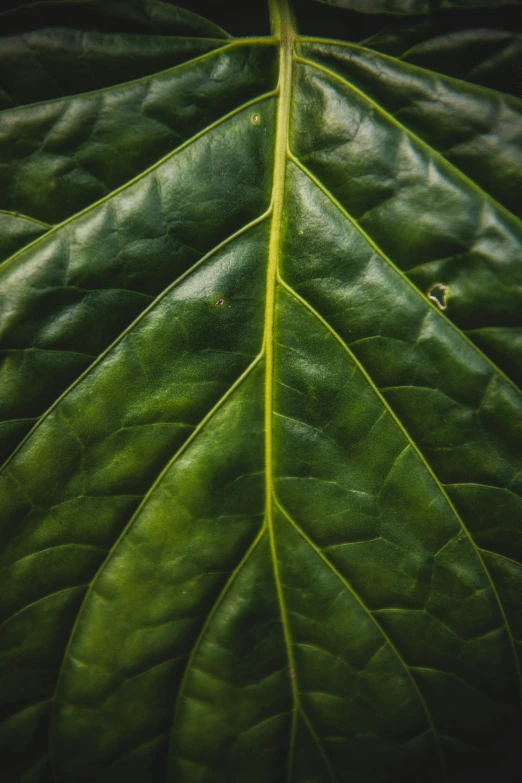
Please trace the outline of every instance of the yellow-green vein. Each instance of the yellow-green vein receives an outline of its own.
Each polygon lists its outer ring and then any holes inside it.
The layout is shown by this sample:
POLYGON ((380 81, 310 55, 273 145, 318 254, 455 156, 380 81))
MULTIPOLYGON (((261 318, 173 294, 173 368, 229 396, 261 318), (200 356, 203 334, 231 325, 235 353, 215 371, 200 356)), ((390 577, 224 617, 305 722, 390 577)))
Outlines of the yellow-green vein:
POLYGON ((0 111, 2 116, 10 112, 14 112, 40 106, 46 106, 62 102, 66 103, 78 98, 89 97, 149 81, 181 70, 186 67, 196 64, 214 55, 218 55, 241 45, 256 45, 273 44, 274 40, 269 37, 243 37, 235 39, 191 39, 195 40, 215 40, 220 43, 224 42, 222 46, 210 50, 185 61, 156 72, 108 86, 69 95, 62 97, 9 107, 0 111))
POLYGON ((230 243, 267 218, 271 213, 271 207, 266 211, 213 248, 167 287, 136 317, 132 323, 121 332, 118 336, 98 357, 51 405, 36 421, 34 425, 5 461, 0 467, 0 473, 5 469, 17 453, 40 425, 75 387, 81 383, 90 372, 94 370, 143 319, 152 310, 177 286, 181 283, 209 259, 230 243))
POLYGON ((342 77, 334 71, 310 60, 297 56, 296 61, 321 72, 327 76, 342 83, 371 106, 389 122, 415 141, 418 145, 424 148, 434 157, 441 162, 444 167, 452 171, 472 189, 476 191, 480 196, 490 203, 507 218, 518 224, 522 223, 520 219, 505 207, 454 164, 446 158, 435 148, 398 120, 394 116, 352 83, 346 77, 342 77))
POLYGON ((277 281, 298 301, 319 320, 343 348, 361 373, 372 390, 381 402, 403 434, 405 438, 420 460, 422 464, 434 482, 469 542, 476 556, 487 579, 498 607, 509 638, 521 693, 522 693, 522 676, 514 638, 502 603, 494 582, 482 556, 480 549, 476 544, 463 520, 442 484, 417 445, 400 420, 369 374, 342 338, 318 312, 279 276, 277 281))
POLYGON ((54 726, 53 715, 56 708, 57 698, 59 694, 64 670, 64 665, 68 658, 85 608, 91 594, 94 590, 98 579, 108 565, 140 514, 156 489, 161 483, 169 470, 182 455, 210 420, 252 372, 262 359, 261 352, 236 380, 205 416, 161 471, 145 495, 137 508, 114 543, 105 559, 91 581, 76 616, 61 663, 56 685, 52 699, 53 705, 53 712, 51 717, 49 747, 52 755, 53 751, 53 730, 54 726))
POLYGON ((493 371, 497 374, 519 394, 522 395, 522 391, 513 380, 506 375, 487 355, 483 353, 471 339, 451 320, 431 301, 427 298, 407 276, 383 251, 372 238, 314 174, 289 150, 288 157, 324 194, 367 242, 372 248, 404 281, 423 301, 427 306, 467 343, 480 358, 491 367, 493 371))
POLYGON ((207 126, 150 166, 117 188, 60 223, 56 224, 48 231, 43 234, 2 262, 2 268, 50 236, 59 231, 83 216, 137 183, 149 174, 155 171, 162 165, 177 155, 207 134, 241 112, 275 95, 276 91, 272 90, 242 104, 225 115, 207 126))
POLYGON ((332 767, 329 759, 325 752, 323 747, 315 730, 302 705, 300 705, 299 712, 306 725, 311 736, 315 743, 322 760, 331 780, 335 783, 337 779, 332 767))
POLYGON ((238 564, 230 574, 206 618, 196 639, 189 656, 185 668, 179 687, 173 711, 173 717, 169 733, 170 743, 169 756, 174 755, 172 752, 172 747, 175 728, 181 702, 191 668, 195 657, 207 630, 217 610, 223 601, 231 586, 258 545, 264 536, 266 531, 266 520, 258 532, 256 536, 247 549, 238 564))
MULTIPOLYGON (((431 76, 435 75, 440 78, 445 82, 454 83, 459 87, 463 86, 472 92, 476 92, 477 94, 488 93, 498 98, 498 91, 485 85, 466 81, 466 79, 448 75, 432 69, 425 68, 412 62, 406 62, 402 59, 406 53, 404 53, 398 57, 373 48, 367 45, 372 42, 370 38, 357 43, 322 37, 318 37, 303 35, 298 37, 299 43, 306 43, 324 45, 332 45, 337 47, 360 51, 368 54, 375 58, 379 58, 390 61, 394 65, 404 66, 409 70, 418 72, 424 76, 431 76)), ((502 93, 502 98, 511 98, 512 96, 507 93, 502 93)))
POLYGON ((53 225, 42 221, 38 219, 22 213, 8 210, 0 209, 0 215, 6 215, 24 221, 28 221, 36 224, 46 229, 51 229, 53 225))
POLYGON ((399 651, 373 614, 349 582, 325 555, 322 551, 294 520, 274 495, 274 501, 281 512, 292 526, 343 585, 346 590, 350 593, 377 628, 386 643, 393 652, 406 673, 425 714, 428 725, 431 731, 439 758, 441 767, 444 777, 447 777, 445 761, 440 744, 439 736, 436 730, 426 702, 408 666, 399 651))
POLYGON ((287 0, 270 0, 270 9, 273 32, 280 44, 278 94, 272 199, 272 214, 268 253, 264 334, 265 372, 264 405, 265 455, 265 515, 277 594, 280 606, 282 626, 288 658, 293 704, 292 721, 288 756, 287 781, 291 781, 299 700, 295 672, 295 662, 278 561, 273 517, 273 399, 274 353, 274 324, 276 300, 276 291, 284 206, 284 197, 291 101, 294 30, 293 21, 287 0))

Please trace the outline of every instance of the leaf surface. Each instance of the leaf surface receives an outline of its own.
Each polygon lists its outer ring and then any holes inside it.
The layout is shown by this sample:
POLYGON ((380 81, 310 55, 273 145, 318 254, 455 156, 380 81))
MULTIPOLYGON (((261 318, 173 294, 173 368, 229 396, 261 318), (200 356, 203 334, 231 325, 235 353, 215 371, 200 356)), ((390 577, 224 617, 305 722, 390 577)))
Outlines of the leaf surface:
MULTIPOLYGON (((157 36, 160 51, 187 51, 186 60, 121 81, 117 67, 103 82, 9 108, 0 113, 1 223, 0 392, 3 465, 1 473, 1 757, 22 783, 55 781, 338 782, 508 780, 519 760, 522 556, 522 294, 520 205, 522 102, 506 92, 411 62, 367 46, 296 35, 286 3, 272 3, 273 37, 212 40, 187 36, 183 13, 156 3, 133 4, 117 38, 123 54, 150 51, 157 28, 134 31, 135 13, 180 21, 157 36)), ((117 35, 98 20, 98 32, 64 28, 70 45, 40 30, 44 63, 64 50, 72 63, 98 35, 117 35)), ((15 51, 25 39, 14 26, 15 51)), ((119 21, 122 4, 107 4, 119 21)))
POLYGON ((451 13, 411 23, 393 24, 379 31, 364 43, 367 47, 434 71, 520 97, 520 85, 518 77, 518 64, 522 58, 522 9, 518 6, 510 6, 499 13, 495 10, 485 9, 481 11, 460 12, 457 20, 451 13))
POLYGON ((465 10, 480 7, 495 8, 510 4, 517 5, 521 0, 318 0, 321 2, 330 5, 354 10, 365 13, 377 13, 411 15, 429 14, 439 10, 454 9, 465 10))

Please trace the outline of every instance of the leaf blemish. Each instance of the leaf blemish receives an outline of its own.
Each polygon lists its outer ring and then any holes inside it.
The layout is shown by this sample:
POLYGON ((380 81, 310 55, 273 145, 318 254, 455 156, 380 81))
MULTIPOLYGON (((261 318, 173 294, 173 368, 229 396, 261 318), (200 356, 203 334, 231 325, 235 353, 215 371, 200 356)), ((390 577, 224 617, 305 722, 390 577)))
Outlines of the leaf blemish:
POLYGON ((445 310, 447 307, 447 299, 449 292, 449 287, 442 283, 438 282, 433 284, 427 292, 428 299, 436 303, 436 304, 440 310, 445 310))
POLYGON ((225 304, 225 300, 223 297, 219 297, 214 303, 213 306, 216 307, 220 307, 224 305, 225 304))
POLYGON ((259 125, 261 120, 261 119, 260 115, 256 113, 252 115, 251 120, 252 124, 257 125, 259 125))

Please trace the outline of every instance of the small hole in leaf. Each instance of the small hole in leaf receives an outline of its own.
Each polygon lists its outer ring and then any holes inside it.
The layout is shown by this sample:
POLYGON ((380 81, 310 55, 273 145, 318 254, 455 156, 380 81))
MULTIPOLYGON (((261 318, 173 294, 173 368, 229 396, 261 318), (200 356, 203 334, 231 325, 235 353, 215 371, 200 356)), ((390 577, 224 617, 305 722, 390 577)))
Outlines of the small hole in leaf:
POLYGON ((252 124, 257 125, 259 125, 261 120, 261 118, 259 114, 256 113, 252 115, 251 120, 252 124))
POLYGON ((220 307, 224 305, 225 304, 225 300, 223 297, 219 297, 214 303, 214 307, 220 307))
POLYGON ((433 284, 430 288, 427 293, 428 298, 436 304, 440 310, 445 310, 447 307, 447 299, 449 291, 449 287, 442 283, 438 282, 433 284))

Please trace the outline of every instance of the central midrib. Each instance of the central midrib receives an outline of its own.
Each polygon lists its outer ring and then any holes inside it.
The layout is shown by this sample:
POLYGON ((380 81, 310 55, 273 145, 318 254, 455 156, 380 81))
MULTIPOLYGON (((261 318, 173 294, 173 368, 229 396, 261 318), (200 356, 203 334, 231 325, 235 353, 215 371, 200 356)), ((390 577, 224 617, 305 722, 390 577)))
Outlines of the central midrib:
POLYGON ((273 519, 273 396, 274 374, 274 321, 284 202, 285 176, 287 161, 292 80, 293 45, 295 33, 287 0, 271 0, 270 7, 273 31, 280 44, 278 95, 272 200, 272 209, 267 268, 265 319, 264 338, 265 370, 264 404, 265 460, 265 523, 268 535, 285 642, 288 658, 290 679, 293 699, 293 716, 288 761, 288 776, 291 776, 293 750, 298 702, 298 694, 295 673, 295 665, 279 570, 273 519))

